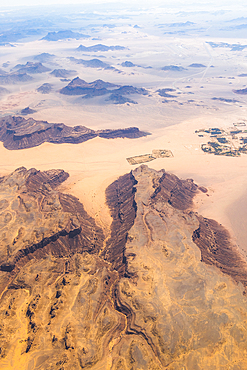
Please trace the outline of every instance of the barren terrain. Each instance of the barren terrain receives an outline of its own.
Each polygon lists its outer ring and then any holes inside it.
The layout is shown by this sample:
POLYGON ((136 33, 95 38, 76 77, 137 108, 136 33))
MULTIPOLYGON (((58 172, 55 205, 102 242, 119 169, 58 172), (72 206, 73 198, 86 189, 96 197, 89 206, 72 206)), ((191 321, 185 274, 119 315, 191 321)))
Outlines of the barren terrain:
POLYGON ((173 8, 125 8, 120 5, 112 5, 111 13, 102 6, 96 12, 89 7, 79 11, 75 8, 45 11, 41 22, 39 9, 19 12, 10 9, 0 10, 3 22, 0 26, 0 210, 1 243, 0 254, 1 325, 0 368, 7 369, 42 370, 84 368, 122 370, 136 369, 205 370, 233 369, 240 370, 247 368, 246 342, 247 338, 246 315, 247 207, 247 154, 233 156, 217 155, 201 149, 205 144, 218 142, 213 129, 221 129, 233 152, 239 148, 240 139, 232 137, 231 132, 247 125, 247 96, 244 92, 247 84, 247 29, 244 9, 240 7, 215 9, 187 7, 184 11, 173 8), (148 167, 138 165, 151 160, 148 167))

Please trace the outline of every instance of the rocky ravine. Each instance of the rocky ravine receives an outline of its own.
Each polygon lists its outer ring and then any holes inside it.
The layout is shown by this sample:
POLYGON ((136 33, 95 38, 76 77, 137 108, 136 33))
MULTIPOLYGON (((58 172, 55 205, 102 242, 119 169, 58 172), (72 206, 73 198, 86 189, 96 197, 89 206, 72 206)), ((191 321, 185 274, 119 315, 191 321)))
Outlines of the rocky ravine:
POLYGON ((98 136, 106 139, 123 138, 137 138, 149 135, 149 133, 141 131, 136 127, 132 127, 121 129, 110 130, 110 129, 96 131, 80 125, 72 127, 64 125, 63 123, 49 123, 46 121, 38 121, 32 118, 25 119, 24 117, 7 116, 0 118, 0 140, 7 149, 12 150, 31 148, 40 145, 45 142, 56 143, 56 144, 67 143, 78 144, 94 138, 98 136))
POLYGON ((164 171, 158 172, 143 166, 121 177, 106 189, 106 201, 112 216, 111 236, 106 241, 103 232, 95 223, 75 197, 60 192, 57 186, 69 176, 63 170, 40 171, 20 168, 10 175, 0 178, 0 285, 1 289, 0 308, 0 369, 50 370, 54 369, 98 369, 127 370, 131 369, 208 370, 247 369, 247 301, 244 292, 247 274, 246 263, 233 246, 225 229, 212 220, 205 219, 193 212, 193 197, 200 191, 206 192, 206 188, 200 188, 191 180, 182 180, 164 171))

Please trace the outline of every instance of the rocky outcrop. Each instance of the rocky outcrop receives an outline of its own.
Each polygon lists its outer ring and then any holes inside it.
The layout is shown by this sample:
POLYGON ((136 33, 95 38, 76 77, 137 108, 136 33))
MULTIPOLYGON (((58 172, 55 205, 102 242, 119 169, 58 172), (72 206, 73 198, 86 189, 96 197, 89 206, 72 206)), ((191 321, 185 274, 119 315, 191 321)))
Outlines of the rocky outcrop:
POLYGON ((221 225, 214 220, 205 218, 199 215, 198 214, 199 227, 193 232, 193 240, 199 248, 201 252, 201 260, 209 265, 213 265, 220 269, 224 273, 230 276, 238 283, 242 283, 246 290, 247 287, 247 265, 237 248, 232 242, 228 231, 221 225))
POLYGON ((107 242, 107 246, 104 252, 104 259, 111 263, 113 269, 118 271, 122 277, 126 274, 124 252, 128 234, 128 232, 133 225, 136 214, 135 191, 135 187, 136 181, 132 174, 126 174, 110 185, 106 190, 106 203, 110 209, 113 220, 111 227, 111 236, 107 242))
POLYGON ((23 109, 22 109, 20 113, 22 115, 27 115, 32 114, 36 112, 36 110, 31 109, 33 108, 27 107, 23 109))
POLYGON ((43 94, 49 94, 52 90, 52 84, 48 83, 45 83, 43 84, 37 88, 37 91, 43 94))
POLYGON ((45 142, 60 144, 61 143, 68 143, 77 144, 94 138, 98 136, 104 138, 136 138, 148 135, 148 133, 140 131, 136 127, 114 130, 101 130, 95 131, 83 126, 77 126, 73 127, 62 124, 53 124, 46 121, 37 121, 31 118, 27 119, 20 117, 7 116, 0 119, 0 141, 2 141, 5 147, 10 150, 14 150, 30 148, 40 145, 45 142))
POLYGON ((193 198, 198 192, 206 193, 207 189, 196 185, 192 180, 183 180, 164 171, 156 171, 142 165, 130 173, 120 177, 106 189, 106 202, 112 217, 111 233, 108 239, 74 196, 60 192, 58 186, 69 176, 62 170, 39 171, 20 168, 8 176, 0 177, 0 257, 1 261, 0 278, 0 366, 2 370, 36 368, 40 370, 102 369, 121 370, 137 369, 150 370, 176 369, 221 370, 229 369, 240 370, 247 368, 245 348, 247 339, 246 319, 247 315, 246 298, 243 294, 243 285, 246 280, 246 263, 234 248, 229 236, 225 229, 214 221, 203 218, 193 211, 193 198))
POLYGON ((42 172, 32 169, 28 171, 23 167, 18 169, 10 175, 1 179, 0 188, 1 199, 0 202, 2 211, 0 224, 1 230, 0 265, 0 270, 9 272, 23 265, 29 260, 33 258, 41 258, 49 254, 56 256, 66 256, 82 250, 92 253, 98 252, 101 246, 103 238, 103 232, 95 225, 94 220, 89 217, 82 206, 74 196, 59 193, 56 189, 57 186, 68 178, 68 174, 61 170, 53 170, 42 172), (85 231, 81 234, 82 229, 85 231))

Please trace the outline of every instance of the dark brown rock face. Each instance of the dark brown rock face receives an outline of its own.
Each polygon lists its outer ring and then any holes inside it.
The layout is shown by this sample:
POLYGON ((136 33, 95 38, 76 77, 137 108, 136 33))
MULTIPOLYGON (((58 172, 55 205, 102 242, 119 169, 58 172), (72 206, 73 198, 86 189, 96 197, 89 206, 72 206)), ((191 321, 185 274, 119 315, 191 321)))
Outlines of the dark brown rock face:
POLYGON ((125 245, 127 240, 128 232, 133 225, 136 214, 136 206, 134 198, 135 196, 135 187, 136 181, 132 174, 127 174, 122 176, 108 187, 106 190, 106 200, 107 204, 110 209, 113 220, 111 227, 111 236, 107 243, 107 247, 104 253, 104 259, 111 263, 113 268, 119 272, 123 276, 125 272, 125 260, 124 255, 125 245))
POLYGON ((159 180, 159 184, 155 190, 153 197, 154 201, 161 200, 167 202, 173 207, 180 210, 185 210, 188 208, 192 207, 193 198, 198 190, 198 186, 194 183, 192 179, 182 180, 176 176, 165 172, 159 180))
POLYGON ((194 231, 193 236, 193 240, 199 248, 201 252, 201 257, 202 261, 210 265, 213 265, 220 269, 224 273, 232 277, 237 282, 241 282, 244 286, 246 290, 247 286, 247 264, 232 242, 228 231, 221 225, 214 220, 205 218, 199 215, 197 216, 199 223, 199 228, 194 231))
POLYGON ((124 129, 112 130, 103 130, 95 131, 83 126, 70 127, 63 124, 53 124, 46 121, 37 121, 32 118, 26 119, 22 117, 16 117, 8 116, 0 119, 0 142, 1 140, 7 149, 14 150, 30 148, 41 145, 42 143, 47 142, 59 144, 62 143, 68 143, 77 144, 94 138, 98 136, 105 138, 136 138, 146 136, 147 133, 140 131, 137 127, 132 127, 124 129))

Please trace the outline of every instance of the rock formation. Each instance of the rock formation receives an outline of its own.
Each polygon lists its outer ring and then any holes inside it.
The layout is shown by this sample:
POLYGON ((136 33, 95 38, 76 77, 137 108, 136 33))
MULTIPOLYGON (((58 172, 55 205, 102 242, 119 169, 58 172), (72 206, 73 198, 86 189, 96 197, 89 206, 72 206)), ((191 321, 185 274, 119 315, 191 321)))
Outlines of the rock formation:
POLYGON ((246 298, 243 293, 247 275, 247 265, 232 243, 226 230, 214 221, 205 219, 193 211, 193 199, 196 193, 208 191, 191 180, 181 180, 163 170, 158 172, 142 166, 121 177, 106 188, 106 203, 112 216, 111 235, 105 239, 104 233, 85 211, 82 205, 75 197, 59 192, 59 185, 69 176, 62 170, 39 171, 20 168, 10 175, 0 178, 0 232, 1 236, 0 261, 0 349, 0 367, 4 370, 19 369, 60 370, 78 369, 147 370, 196 370, 242 370, 247 368, 246 346, 247 336, 246 323, 247 311, 246 298))
POLYGON ((45 142, 56 143, 56 144, 67 143, 77 144, 94 138, 98 136, 106 139, 121 138, 136 138, 148 135, 148 133, 139 130, 138 128, 134 127, 112 130, 99 130, 95 131, 83 126, 77 126, 73 127, 67 126, 61 123, 59 124, 49 123, 46 121, 37 121, 32 118, 26 119, 22 117, 7 116, 0 119, 0 139, 6 148, 12 150, 31 148, 40 145, 45 142))

